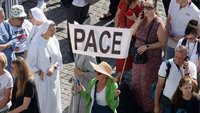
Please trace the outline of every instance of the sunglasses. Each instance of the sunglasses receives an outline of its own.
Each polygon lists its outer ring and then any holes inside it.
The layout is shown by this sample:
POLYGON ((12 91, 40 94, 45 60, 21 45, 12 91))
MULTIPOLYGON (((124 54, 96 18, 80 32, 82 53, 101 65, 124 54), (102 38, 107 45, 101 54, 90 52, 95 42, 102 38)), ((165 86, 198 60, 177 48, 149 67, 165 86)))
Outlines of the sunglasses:
POLYGON ((97 71, 95 71, 96 75, 100 75, 103 74, 97 71))
POLYGON ((186 37, 187 40, 196 40, 196 38, 194 37, 186 37))
POLYGON ((155 8, 156 7, 147 6, 143 6, 143 9, 146 10, 151 10, 155 8))
POLYGON ((15 18, 21 21, 22 21, 26 18, 15 18))

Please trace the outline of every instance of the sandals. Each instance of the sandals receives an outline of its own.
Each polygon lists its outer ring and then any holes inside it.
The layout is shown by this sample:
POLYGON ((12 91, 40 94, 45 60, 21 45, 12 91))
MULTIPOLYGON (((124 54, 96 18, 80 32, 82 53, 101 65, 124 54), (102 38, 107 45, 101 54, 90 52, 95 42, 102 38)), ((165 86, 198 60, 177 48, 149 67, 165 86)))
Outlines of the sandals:
POLYGON ((106 15, 108 14, 102 14, 104 15, 100 17, 99 20, 105 20, 114 18, 114 16, 112 14, 108 16, 106 15))

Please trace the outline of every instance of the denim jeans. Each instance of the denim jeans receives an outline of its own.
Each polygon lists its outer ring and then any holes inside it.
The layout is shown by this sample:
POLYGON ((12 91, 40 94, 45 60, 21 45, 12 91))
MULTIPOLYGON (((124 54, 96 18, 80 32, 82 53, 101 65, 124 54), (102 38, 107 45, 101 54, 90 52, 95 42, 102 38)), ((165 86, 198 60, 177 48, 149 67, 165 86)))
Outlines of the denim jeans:
POLYGON ((8 109, 4 111, 0 111, 0 113, 8 113, 9 111, 9 109, 8 109))
POLYGON ((175 52, 175 48, 174 48, 167 46, 165 59, 168 60, 166 59, 170 59, 174 57, 175 52))

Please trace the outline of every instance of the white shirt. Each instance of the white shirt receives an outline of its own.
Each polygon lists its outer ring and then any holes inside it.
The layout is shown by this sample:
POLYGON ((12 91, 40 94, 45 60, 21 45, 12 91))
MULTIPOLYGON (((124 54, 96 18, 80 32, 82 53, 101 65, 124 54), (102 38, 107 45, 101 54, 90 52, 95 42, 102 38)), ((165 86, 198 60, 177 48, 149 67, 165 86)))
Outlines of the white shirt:
MULTIPOLYGON (((187 27, 188 22, 192 19, 197 20, 200 24, 200 11, 192 2, 191 4, 186 6, 186 7, 180 9, 180 4, 178 4, 177 5, 176 0, 171 0, 169 8, 169 11, 168 12, 171 17, 171 24, 170 22, 171 27, 171 31, 170 31, 173 36, 184 36, 186 27, 187 27)), ((170 47, 175 48, 177 44, 178 43, 176 43, 170 39, 169 38, 167 46, 168 45, 170 47)))
MULTIPOLYGON (((97 104, 102 106, 106 106, 107 105, 106 98, 106 86, 105 86, 102 91, 98 92, 97 91, 96 98, 97 104)), ((95 85, 94 85, 91 91, 91 94, 92 102, 91 106, 93 106, 94 102, 94 95, 95 85)), ((92 110, 92 107, 89 108, 91 108, 90 111, 92 110)))
MULTIPOLYGON (((183 67, 182 65, 179 69, 174 62, 173 58, 169 60, 169 61, 171 65, 170 71, 168 77, 166 81, 165 86, 163 93, 164 95, 170 99, 172 99, 172 97, 177 88, 179 84, 179 81, 183 78, 185 74, 184 71, 183 67)), ((193 63, 189 61, 189 68, 188 72, 190 76, 194 79, 198 78, 197 77, 197 69, 194 63, 193 63)), ((165 78, 166 76, 166 71, 167 67, 166 62, 163 62, 160 67, 158 74, 161 77, 165 78)))
MULTIPOLYGON (((5 69, 5 73, 2 75, 0 75, 0 100, 4 98, 4 90, 10 88, 14 87, 13 86, 13 79, 11 74, 6 70, 5 69)), ((8 110, 11 105, 11 102, 9 102, 6 106, 1 109, 0 108, 0 112, 6 110, 7 108, 8 110)))
POLYGON ((11 25, 13 31, 16 36, 16 40, 15 51, 15 53, 25 52, 24 51, 26 47, 26 42, 30 32, 32 28, 32 25, 29 21, 25 19, 22 25, 22 27, 15 27, 11 25))
MULTIPOLYGON (((198 62, 199 60, 197 50, 197 45, 198 45, 196 41, 196 43, 192 43, 188 41, 187 41, 185 46, 187 47, 189 51, 188 56, 190 61, 192 62, 197 66, 198 66, 198 62)), ((184 38, 180 39, 178 43, 176 48, 180 46, 184 38)))
POLYGON ((84 0, 73 0, 72 4, 75 6, 79 7, 83 7, 87 5, 88 3, 84 0))

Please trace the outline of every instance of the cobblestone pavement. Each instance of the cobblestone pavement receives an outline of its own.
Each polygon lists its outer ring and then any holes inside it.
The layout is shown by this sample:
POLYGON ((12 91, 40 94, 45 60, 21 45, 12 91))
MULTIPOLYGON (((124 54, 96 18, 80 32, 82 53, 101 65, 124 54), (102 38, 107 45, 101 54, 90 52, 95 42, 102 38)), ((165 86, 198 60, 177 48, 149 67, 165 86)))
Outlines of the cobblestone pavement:
MULTIPOLYGON (((63 7, 60 2, 59 0, 50 0, 48 1, 47 2, 47 8, 45 11, 47 18, 53 20, 57 25, 57 32, 56 34, 58 39, 60 43, 60 46, 63 58, 64 67, 60 74, 61 76, 61 85, 62 99, 62 103, 63 113, 67 113, 67 110, 70 103, 71 94, 70 89, 71 89, 71 85, 68 81, 71 77, 73 74, 74 63, 72 62, 70 57, 67 56, 69 56, 68 51, 69 53, 69 48, 67 38, 67 23, 66 18, 67 8, 63 7)), ((91 6, 89 12, 91 19, 91 24, 99 25, 101 26, 102 25, 107 26, 105 25, 111 26, 113 25, 111 21, 113 20, 105 21, 100 21, 99 23, 99 18, 102 14, 107 12, 109 4, 109 0, 100 0, 99 2, 91 6)), ((27 1, 22 3, 28 13, 28 9, 32 8, 32 7, 36 6, 36 0, 29 0, 27 1)), ((157 9, 158 7, 158 14, 165 20, 166 18, 163 10, 163 6, 161 2, 161 0, 157 0, 159 1, 158 4, 157 9)), ((112 59, 104 59, 111 63, 113 63, 112 65, 114 65, 113 61, 112 59)))

